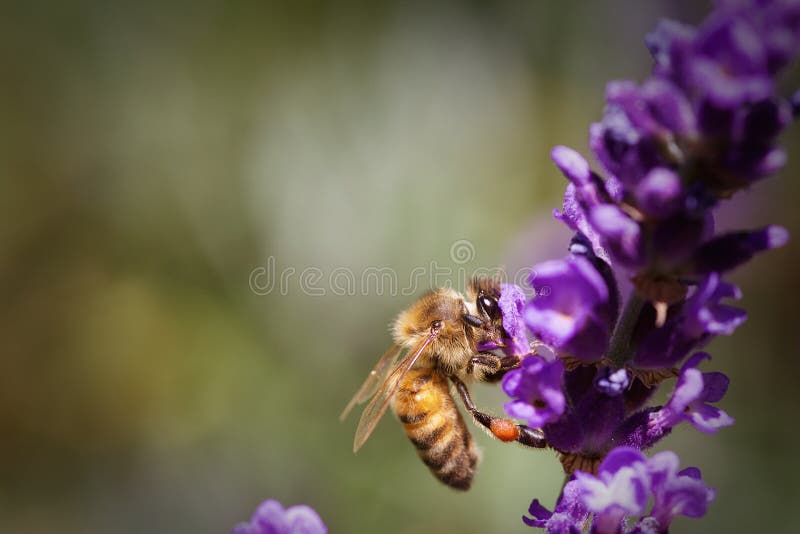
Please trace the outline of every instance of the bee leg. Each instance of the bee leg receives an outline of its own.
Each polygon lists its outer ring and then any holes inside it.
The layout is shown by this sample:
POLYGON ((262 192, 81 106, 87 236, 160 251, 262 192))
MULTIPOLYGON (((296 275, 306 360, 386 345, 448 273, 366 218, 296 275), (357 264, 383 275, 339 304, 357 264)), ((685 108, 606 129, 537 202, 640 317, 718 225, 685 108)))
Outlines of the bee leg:
POLYGON ((544 448, 548 445, 542 431, 525 425, 518 425, 509 419, 496 417, 478 410, 472 400, 467 386, 456 376, 450 377, 457 390, 465 407, 477 422, 488 429, 494 436, 504 442, 515 441, 527 446, 535 448, 544 448))
POLYGON ((509 356, 501 357, 491 354, 483 354, 472 357, 467 367, 468 374, 474 374, 476 368, 480 371, 479 376, 479 380, 487 382, 495 382, 499 380, 510 370, 519 366, 520 360, 519 356, 509 356))

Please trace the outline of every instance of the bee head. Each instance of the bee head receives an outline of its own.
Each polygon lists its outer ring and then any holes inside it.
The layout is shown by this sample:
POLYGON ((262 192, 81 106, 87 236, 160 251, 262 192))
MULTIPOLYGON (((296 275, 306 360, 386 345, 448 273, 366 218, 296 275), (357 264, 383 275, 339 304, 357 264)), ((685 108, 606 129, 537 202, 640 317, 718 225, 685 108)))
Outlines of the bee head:
POLYGON ((437 339, 451 339, 464 336, 464 328, 461 317, 468 312, 463 299, 459 293, 450 288, 440 288, 426 294, 399 315, 394 323, 393 331, 396 342, 401 345, 410 346, 431 333, 433 327, 438 331, 437 339))

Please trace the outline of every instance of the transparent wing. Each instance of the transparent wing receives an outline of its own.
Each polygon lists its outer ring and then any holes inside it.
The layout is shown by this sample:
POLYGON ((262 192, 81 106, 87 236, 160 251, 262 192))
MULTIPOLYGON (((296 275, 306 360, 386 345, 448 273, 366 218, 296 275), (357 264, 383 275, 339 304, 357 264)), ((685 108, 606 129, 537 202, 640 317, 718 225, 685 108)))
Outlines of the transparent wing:
POLYGON ((375 394, 378 388, 384 381, 393 368, 396 361, 400 353, 400 346, 394 345, 387 350, 367 377, 359 389, 344 409, 339 418, 340 421, 344 421, 355 405, 365 402, 375 394))
POLYGON ((361 416, 354 440, 354 452, 357 452, 370 436, 379 421, 385 413, 391 399, 398 389, 402 379, 411 369, 419 357, 439 333, 439 329, 435 327, 427 337, 416 345, 396 367, 382 385, 365 409, 361 416))

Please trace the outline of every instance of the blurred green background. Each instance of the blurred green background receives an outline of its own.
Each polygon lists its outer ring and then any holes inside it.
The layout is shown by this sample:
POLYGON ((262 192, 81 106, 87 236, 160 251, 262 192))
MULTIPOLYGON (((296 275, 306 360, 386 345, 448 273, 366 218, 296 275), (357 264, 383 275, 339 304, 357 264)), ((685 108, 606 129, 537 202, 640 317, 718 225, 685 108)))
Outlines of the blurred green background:
MULTIPOLYGON (((386 324, 415 297, 409 294, 335 294, 327 282, 334 269, 393 268, 402 285, 420 265, 463 270, 502 265, 511 270, 562 254, 569 235, 550 217, 565 184, 547 156, 553 144, 568 144, 586 152, 587 127, 600 116, 606 80, 645 77, 651 64, 641 39, 661 15, 696 23, 708 7, 707 2, 613 2, 276 3, 204 1, 190 2, 5 2, 0 20, 0 205, 4 219, 0 236, 0 533, 225 533, 267 497, 314 506, 334 533, 526 532, 520 518, 534 496, 551 506, 562 479, 555 455, 499 444, 474 431, 485 456, 471 492, 455 494, 432 479, 392 417, 387 417, 357 457, 350 452, 357 416, 340 425, 337 415, 390 341, 386 324), (272 257, 276 273, 295 271, 284 289, 264 285, 272 257), (475 252, 465 264, 453 260, 451 245, 467 239, 475 252), (323 296, 304 291, 299 276, 309 267, 324 278, 303 281, 326 290, 323 296)), ((681 427, 664 444, 680 453, 684 465, 699 465, 720 496, 703 521, 677 520, 676 532, 790 532, 800 498, 797 413, 799 407, 798 249, 790 244, 736 273, 751 318, 735 335, 712 343, 713 364, 733 377, 724 405, 738 424, 711 437, 681 427)), ((740 228, 778 221, 800 236, 798 128, 784 138, 792 158, 782 177, 758 185, 749 199, 736 199, 721 220, 740 228)), ((503 396, 497 387, 476 387, 479 404, 500 413, 503 396)))

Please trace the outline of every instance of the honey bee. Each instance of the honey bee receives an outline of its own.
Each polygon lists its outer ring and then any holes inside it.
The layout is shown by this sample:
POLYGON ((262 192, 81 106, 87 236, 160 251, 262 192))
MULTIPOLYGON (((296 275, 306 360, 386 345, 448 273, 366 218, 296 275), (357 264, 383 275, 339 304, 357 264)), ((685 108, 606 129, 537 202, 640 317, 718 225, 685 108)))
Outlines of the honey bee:
POLYGON ((481 412, 474 406, 466 383, 497 381, 508 371, 518 366, 521 358, 514 356, 499 356, 480 348, 487 346, 500 346, 506 334, 502 326, 502 315, 498 305, 500 290, 497 281, 478 277, 469 283, 466 297, 451 288, 439 288, 424 295, 396 318, 392 327, 395 343, 380 359, 339 417, 343 421, 355 405, 371 400, 362 413, 354 438, 354 452, 358 451, 370 436, 390 404, 421 459, 439 480, 458 491, 470 489, 480 454, 451 395, 451 382, 475 423, 502 441, 516 441, 528 446, 541 448, 547 445, 541 431, 481 412))

